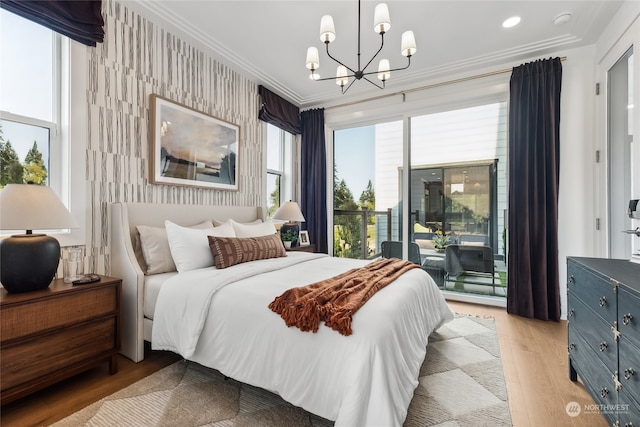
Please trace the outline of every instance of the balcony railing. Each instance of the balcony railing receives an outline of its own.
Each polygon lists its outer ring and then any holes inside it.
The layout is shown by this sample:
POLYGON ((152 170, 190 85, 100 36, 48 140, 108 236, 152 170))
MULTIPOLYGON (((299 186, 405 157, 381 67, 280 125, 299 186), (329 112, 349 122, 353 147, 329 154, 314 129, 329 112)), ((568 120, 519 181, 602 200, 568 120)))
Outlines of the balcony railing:
POLYGON ((381 256, 380 247, 381 240, 392 240, 392 210, 388 209, 385 211, 377 211, 365 209, 359 210, 342 210, 336 209, 334 212, 334 233, 342 235, 346 239, 340 239, 338 248, 334 248, 334 255, 352 258, 367 259, 375 258, 381 256))

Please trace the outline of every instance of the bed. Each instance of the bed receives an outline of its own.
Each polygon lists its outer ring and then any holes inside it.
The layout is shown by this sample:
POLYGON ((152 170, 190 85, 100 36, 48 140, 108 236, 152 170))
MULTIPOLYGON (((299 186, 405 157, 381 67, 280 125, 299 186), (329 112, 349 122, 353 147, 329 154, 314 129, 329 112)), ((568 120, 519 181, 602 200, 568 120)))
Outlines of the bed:
POLYGON ((275 392, 289 402, 317 415, 335 421, 335 426, 401 426, 418 382, 419 369, 424 359, 429 334, 453 316, 434 281, 422 269, 412 269, 374 295, 352 318, 353 335, 345 336, 322 325, 316 333, 303 332, 294 327, 287 327, 281 317, 268 308, 269 303, 289 288, 301 286, 334 276, 352 268, 364 266, 368 261, 342 259, 302 252, 287 252, 286 256, 256 260, 220 269, 211 266, 145 275, 145 260, 140 249, 138 226, 161 228, 167 219, 183 226, 196 227, 200 222, 215 220, 218 225, 230 219, 246 224, 262 219, 262 209, 250 207, 229 207, 137 204, 114 204, 111 208, 112 233, 111 270, 113 275, 123 278, 122 353, 136 362, 144 359, 144 341, 150 341, 153 349, 174 351, 187 359, 217 370, 234 379, 275 392))

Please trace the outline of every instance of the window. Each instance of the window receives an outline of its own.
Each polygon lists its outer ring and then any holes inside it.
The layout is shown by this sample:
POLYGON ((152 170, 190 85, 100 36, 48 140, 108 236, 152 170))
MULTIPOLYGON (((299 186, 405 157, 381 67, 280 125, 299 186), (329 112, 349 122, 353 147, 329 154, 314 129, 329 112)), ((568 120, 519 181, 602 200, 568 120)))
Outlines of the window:
POLYGON ((292 199, 293 191, 292 163, 293 143, 293 135, 271 124, 267 124, 267 173, 266 196, 267 216, 271 217, 281 205, 282 201, 292 199))
POLYGON ((0 30, 2 55, 0 65, 1 79, 0 116, 0 155, 2 159, 2 173, 0 177, 0 187, 10 183, 34 182, 39 185, 49 185, 49 178, 51 167, 50 157, 56 158, 58 144, 56 140, 58 133, 58 111, 60 63, 59 36, 50 30, 2 9, 0 17, 3 23, 0 30))
POLYGON ((69 209, 81 228, 55 234, 62 246, 85 244, 85 164, 87 129, 87 101, 86 97, 87 53, 86 47, 35 23, 0 8, 0 94, 0 157, 2 164, 0 188, 10 182, 32 182, 52 187, 62 201, 69 209))

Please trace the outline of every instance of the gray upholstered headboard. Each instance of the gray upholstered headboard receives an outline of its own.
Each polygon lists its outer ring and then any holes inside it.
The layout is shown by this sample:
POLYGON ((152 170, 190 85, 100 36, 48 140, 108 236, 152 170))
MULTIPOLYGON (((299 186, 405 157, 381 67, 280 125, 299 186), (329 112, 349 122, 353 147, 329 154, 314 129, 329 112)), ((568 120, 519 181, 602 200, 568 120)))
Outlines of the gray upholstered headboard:
POLYGON ((182 205, 172 204, 120 203, 113 203, 111 207, 111 266, 110 275, 123 279, 121 310, 121 353, 136 363, 144 359, 143 299, 144 295, 144 278, 143 267, 136 254, 137 225, 164 227, 164 221, 169 220, 177 224, 187 226, 209 220, 224 221, 231 219, 241 222, 248 222, 258 219, 264 219, 264 209, 257 207, 182 205))

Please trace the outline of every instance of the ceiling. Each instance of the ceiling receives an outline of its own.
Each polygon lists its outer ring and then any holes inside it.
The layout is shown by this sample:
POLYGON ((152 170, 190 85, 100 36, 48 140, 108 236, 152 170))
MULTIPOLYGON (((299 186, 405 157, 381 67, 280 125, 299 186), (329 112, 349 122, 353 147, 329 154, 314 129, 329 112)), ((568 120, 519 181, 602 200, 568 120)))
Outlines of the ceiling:
MULTIPOLYGON (((221 61, 303 108, 334 105, 383 94, 382 90, 363 80, 356 82, 344 96, 333 80, 313 82, 305 65, 306 51, 309 46, 316 46, 320 53, 320 73, 322 77, 334 77, 337 64, 328 58, 319 36, 320 18, 326 14, 333 15, 337 39, 329 46, 332 55, 352 67, 356 68, 358 5, 356 0, 223 1, 185 0, 128 0, 123 3, 204 50, 213 52, 221 61)), ((378 58, 389 58, 392 68, 406 66, 406 58, 400 55, 400 35, 408 29, 415 33, 417 48, 408 70, 393 72, 384 91, 395 92, 449 80, 452 75, 470 75, 509 63, 518 64, 524 61, 595 43, 623 2, 619 1, 547 1, 543 0, 531 1, 418 1, 386 0, 390 12, 391 28, 385 35, 385 46, 380 54, 367 70, 376 71, 378 58), (501 24, 505 19, 515 15, 523 18, 518 26, 506 30, 501 24), (571 12, 571 21, 554 25, 554 17, 571 12)), ((380 46, 380 36, 373 31, 373 13, 378 1, 363 0, 362 5, 361 41, 362 65, 366 64, 380 46)))

